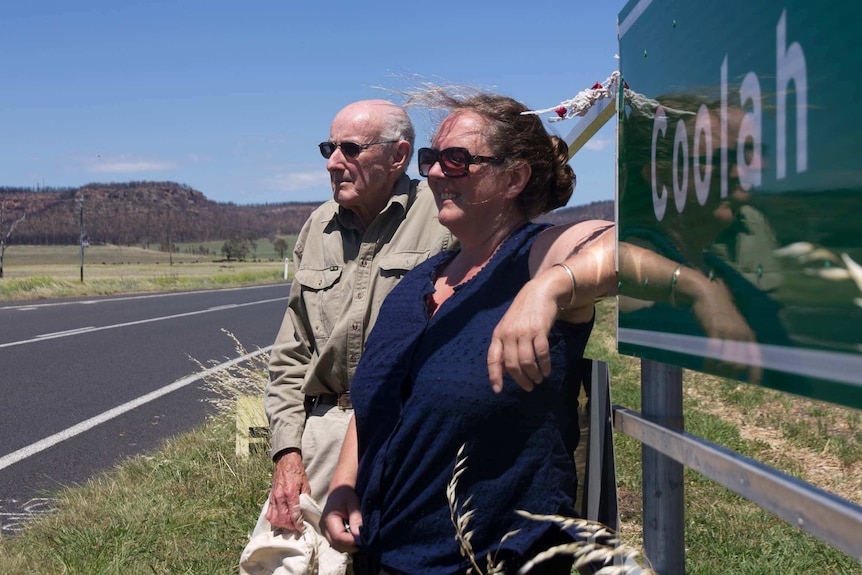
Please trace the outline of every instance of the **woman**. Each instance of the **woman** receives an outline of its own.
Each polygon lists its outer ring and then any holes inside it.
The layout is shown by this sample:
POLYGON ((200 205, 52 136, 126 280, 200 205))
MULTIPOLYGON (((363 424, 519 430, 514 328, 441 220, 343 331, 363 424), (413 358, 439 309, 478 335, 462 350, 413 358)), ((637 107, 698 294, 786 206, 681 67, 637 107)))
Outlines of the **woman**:
MULTIPOLYGON (((594 298, 614 289, 613 233, 609 222, 590 222, 556 228, 530 223, 533 217, 566 204, 575 184, 564 141, 548 135, 537 116, 520 114, 528 108, 508 97, 479 95, 462 100, 444 97, 451 114, 442 122, 430 148, 418 150, 420 174, 427 177, 439 210, 439 220, 459 238, 462 249, 432 258, 407 275, 385 302, 352 383, 351 394, 355 410, 322 521, 334 548, 358 553, 354 562, 357 573, 464 573, 470 566, 456 543, 446 492, 460 446, 465 445, 466 469, 458 479, 457 496, 476 511, 468 526, 475 556, 484 565, 488 553, 512 572, 538 551, 567 539, 550 524, 524 519, 514 511, 573 515, 574 462, 562 439, 571 415, 563 402, 567 376, 581 358, 592 327, 594 298), (539 357, 534 370, 514 371, 515 382, 502 379, 502 368, 515 370, 522 355, 539 357), (535 337, 512 342, 509 327, 525 322, 534 326, 535 337), (529 310, 496 326, 522 287, 520 308, 529 310)), ((564 561, 541 572, 568 573, 571 561, 564 561)))

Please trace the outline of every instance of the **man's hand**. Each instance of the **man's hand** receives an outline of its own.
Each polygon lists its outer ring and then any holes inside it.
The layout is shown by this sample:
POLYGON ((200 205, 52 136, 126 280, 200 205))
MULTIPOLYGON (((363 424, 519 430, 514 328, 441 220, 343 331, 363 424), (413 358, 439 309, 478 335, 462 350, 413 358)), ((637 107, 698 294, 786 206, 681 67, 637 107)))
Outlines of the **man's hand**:
POLYGON ((360 508, 360 502, 354 489, 346 485, 342 485, 330 491, 320 523, 320 527, 332 547, 338 551, 348 553, 352 553, 358 550, 355 538, 359 536, 359 530, 363 523, 360 508))
POLYGON ((266 518, 274 528, 281 528, 293 531, 302 532, 304 528, 302 521, 299 499, 301 493, 310 494, 310 487, 302 461, 301 453, 296 449, 286 451, 277 459, 274 472, 269 507, 266 518))
POLYGON ((556 301, 546 284, 532 279, 519 292, 493 332, 487 358, 489 377, 493 390, 498 393, 503 389, 503 368, 525 390, 530 391, 550 373, 551 366, 548 336, 558 313, 556 301))

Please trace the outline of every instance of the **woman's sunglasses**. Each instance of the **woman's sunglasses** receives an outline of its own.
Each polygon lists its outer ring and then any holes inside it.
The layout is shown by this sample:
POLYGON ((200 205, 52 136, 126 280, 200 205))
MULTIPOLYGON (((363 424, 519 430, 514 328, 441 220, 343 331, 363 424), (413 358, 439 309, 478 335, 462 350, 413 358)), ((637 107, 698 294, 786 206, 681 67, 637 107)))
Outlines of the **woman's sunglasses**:
POLYGON ((339 143, 328 141, 319 144, 320 153, 324 158, 329 159, 338 147, 341 149, 344 156, 351 159, 356 158, 362 151, 371 146, 378 145, 395 143, 400 140, 395 140, 391 141, 385 141, 362 144, 347 141, 339 143))
POLYGON ((498 165, 504 162, 504 158, 473 155, 465 148, 459 147, 452 147, 437 151, 431 148, 422 148, 418 150, 419 173, 424 177, 428 177, 431 168, 438 162, 444 175, 451 178, 463 177, 469 175, 469 165, 474 164, 488 163, 498 165))

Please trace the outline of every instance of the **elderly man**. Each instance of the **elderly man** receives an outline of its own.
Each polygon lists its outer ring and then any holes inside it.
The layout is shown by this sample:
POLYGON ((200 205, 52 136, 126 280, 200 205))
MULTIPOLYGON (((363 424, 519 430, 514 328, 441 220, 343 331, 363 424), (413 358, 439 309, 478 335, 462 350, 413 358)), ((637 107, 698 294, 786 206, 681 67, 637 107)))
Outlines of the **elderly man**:
POLYGON ((362 101, 344 107, 331 122, 330 141, 319 144, 328 165, 334 198, 316 210, 300 232, 295 251, 296 272, 287 311, 272 352, 270 364, 271 382, 266 391, 265 404, 272 432, 272 456, 276 463, 268 519, 272 525, 295 530, 300 492, 309 492, 316 501, 323 503, 350 415, 349 384, 381 302, 406 272, 435 253, 453 246, 453 238, 438 222, 436 205, 430 190, 405 176, 413 152, 414 129, 405 110, 387 101, 362 101))
MULTIPOLYGON (((286 313, 270 357, 270 383, 266 389, 265 406, 271 429, 271 452, 275 465, 268 508, 255 530, 256 535, 273 527, 303 532, 299 494, 308 493, 322 508, 351 414, 349 384, 382 301, 406 272, 432 255, 453 247, 454 238, 437 220, 437 209, 430 189, 405 175, 413 152, 414 128, 404 109, 383 99, 352 103, 341 110, 332 121, 329 140, 320 144, 332 185, 333 198, 314 211, 300 232, 294 252, 296 269, 286 313)), ((284 564, 279 573, 291 572, 284 564)))

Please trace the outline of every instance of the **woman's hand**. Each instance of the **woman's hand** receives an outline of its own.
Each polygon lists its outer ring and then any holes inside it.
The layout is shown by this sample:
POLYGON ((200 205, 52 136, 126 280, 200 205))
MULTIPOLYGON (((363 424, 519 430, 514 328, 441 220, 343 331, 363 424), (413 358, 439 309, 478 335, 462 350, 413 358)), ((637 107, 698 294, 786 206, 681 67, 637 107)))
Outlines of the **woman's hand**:
POLYGON ((359 530, 363 523, 360 508, 360 501, 354 489, 346 485, 342 485, 330 491, 322 516, 320 524, 321 530, 332 547, 338 551, 348 553, 353 553, 357 551, 356 539, 359 535, 359 530))
POLYGON ((503 389, 503 369, 524 389, 530 391, 550 373, 551 366, 548 336, 558 313, 556 301, 541 281, 531 280, 522 288, 513 301, 509 309, 493 331, 487 359, 489 378, 493 390, 498 393, 503 389))
POLYGON ((530 391, 551 371, 549 335, 554 323, 558 319, 574 323, 589 322, 593 316, 595 298, 612 292, 616 287, 616 276, 614 264, 614 236, 612 223, 603 221, 589 221, 571 225, 548 228, 537 237, 530 251, 530 271, 532 279, 523 286, 493 332, 487 358, 489 377, 494 392, 502 391, 504 369, 523 389, 530 391), (555 264, 564 263, 572 272, 575 282, 566 269, 555 264))
POLYGON ((352 553, 358 550, 356 541, 363 523, 361 513, 361 502, 355 489, 358 466, 358 454, 356 420, 354 415, 349 422, 337 465, 331 481, 329 493, 320 522, 320 528, 332 547, 338 551, 352 553))
MULTIPOLYGON (((727 377, 739 378, 747 371, 747 382, 752 383, 759 383, 762 377, 760 349, 756 344, 756 336, 734 302, 731 292, 721 280, 709 280, 704 277, 700 282, 702 287, 692 301, 692 312, 699 325, 709 339, 708 350, 711 356, 721 358, 706 360, 711 371, 727 377)), ((685 270, 689 273, 703 275, 693 270, 685 270)))

